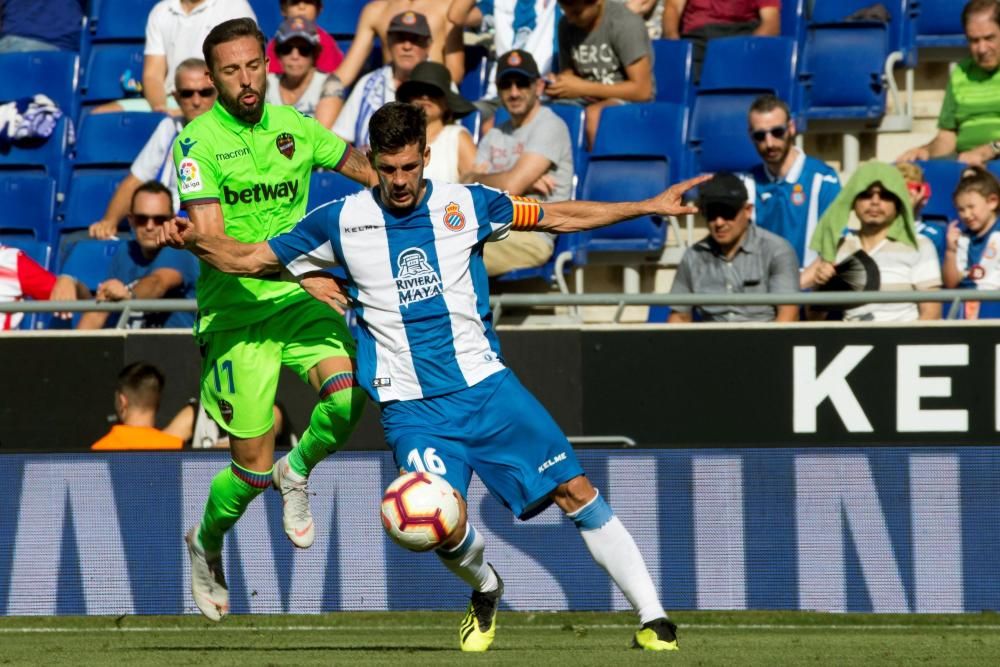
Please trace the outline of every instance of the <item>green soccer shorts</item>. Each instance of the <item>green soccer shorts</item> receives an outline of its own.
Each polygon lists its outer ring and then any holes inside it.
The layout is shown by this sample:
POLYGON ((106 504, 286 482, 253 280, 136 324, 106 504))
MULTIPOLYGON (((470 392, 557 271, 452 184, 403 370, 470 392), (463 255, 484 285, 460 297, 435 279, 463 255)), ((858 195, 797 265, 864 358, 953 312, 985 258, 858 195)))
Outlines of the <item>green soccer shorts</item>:
POLYGON ((203 358, 201 382, 201 402, 208 413, 223 429, 238 438, 253 438, 268 432, 274 426, 273 408, 281 365, 289 366, 304 382, 308 382, 308 371, 322 360, 333 357, 355 357, 355 344, 342 315, 314 299, 308 298, 280 311, 275 316, 243 328, 202 333, 199 337, 203 358))

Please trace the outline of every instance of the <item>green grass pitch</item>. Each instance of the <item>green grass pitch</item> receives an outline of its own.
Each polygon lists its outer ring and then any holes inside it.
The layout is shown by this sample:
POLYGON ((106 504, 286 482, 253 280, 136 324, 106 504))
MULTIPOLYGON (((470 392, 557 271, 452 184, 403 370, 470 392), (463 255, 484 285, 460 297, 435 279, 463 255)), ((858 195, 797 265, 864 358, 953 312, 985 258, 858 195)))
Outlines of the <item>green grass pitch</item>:
POLYGON ((235 615, 216 625, 197 616, 71 617, 0 617, 0 665, 113 665, 117 667, 147 666, 270 665, 484 665, 569 665, 573 667, 667 663, 674 665, 843 665, 851 667, 930 665, 1000 665, 1000 616, 992 613, 953 615, 876 615, 787 612, 677 612, 672 616, 679 625, 680 652, 646 653, 628 649, 634 622, 628 613, 499 613, 497 640, 485 655, 462 655, 457 648, 457 628, 463 612, 339 613, 314 616, 290 615, 235 615))

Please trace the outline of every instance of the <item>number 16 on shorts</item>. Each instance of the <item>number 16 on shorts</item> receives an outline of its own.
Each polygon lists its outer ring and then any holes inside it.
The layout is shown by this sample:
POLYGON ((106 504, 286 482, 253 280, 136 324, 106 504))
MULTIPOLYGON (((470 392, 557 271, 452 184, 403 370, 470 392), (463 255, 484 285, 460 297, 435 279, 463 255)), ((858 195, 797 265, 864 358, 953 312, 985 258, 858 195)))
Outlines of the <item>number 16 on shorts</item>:
POLYGON ((435 448, 425 448, 422 454, 418 449, 411 449, 406 458, 407 465, 413 470, 421 472, 428 472, 442 476, 446 475, 447 471, 445 463, 436 453, 435 448))

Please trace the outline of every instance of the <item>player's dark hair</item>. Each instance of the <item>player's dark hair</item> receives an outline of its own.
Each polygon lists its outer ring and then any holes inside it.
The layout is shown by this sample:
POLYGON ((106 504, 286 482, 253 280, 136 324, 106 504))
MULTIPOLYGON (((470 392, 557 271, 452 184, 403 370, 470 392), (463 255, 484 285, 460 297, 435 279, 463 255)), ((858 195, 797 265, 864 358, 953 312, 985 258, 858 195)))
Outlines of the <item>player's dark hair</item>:
MULTIPOLYGON (((323 4, 322 0, 311 0, 313 4, 317 5, 317 7, 321 12, 323 4)), ((292 3, 293 0, 280 0, 280 5, 285 6, 292 3)))
POLYGON ((972 16, 978 15, 985 12, 991 12, 993 22, 1000 26, 1000 1, 996 0, 970 0, 963 8, 961 19, 963 28, 967 27, 968 23, 972 16))
POLYGON ((215 46, 244 37, 254 37, 260 45, 262 56, 265 52, 266 38, 254 20, 249 18, 239 18, 225 21, 215 26, 209 33, 203 43, 203 55, 210 71, 214 69, 213 55, 215 46))
POLYGON ((423 153, 426 143, 426 116, 422 109, 412 104, 399 102, 389 102, 376 111, 369 120, 369 134, 371 151, 375 154, 395 153, 415 143, 419 145, 419 152, 423 153))
POLYGON ((969 167, 962 172, 962 176, 953 193, 953 199, 962 194, 973 192, 980 194, 984 199, 994 195, 1000 200, 1000 184, 992 173, 981 167, 969 167))
POLYGON ((117 380, 116 391, 126 396, 130 402, 141 408, 158 410, 161 393, 165 385, 165 379, 161 371, 155 366, 147 362, 139 361, 128 365, 119 372, 117 380))
POLYGON ((748 115, 755 113, 767 113, 777 109, 783 110, 787 119, 791 119, 790 110, 786 102, 772 94, 765 94, 756 98, 752 103, 749 109, 748 115))
POLYGON ((173 196, 170 189, 166 187, 163 183, 157 180, 151 180, 143 183, 137 187, 132 196, 130 204, 130 211, 134 209, 137 196, 141 193, 146 193, 164 195, 170 203, 171 212, 173 209, 173 196))

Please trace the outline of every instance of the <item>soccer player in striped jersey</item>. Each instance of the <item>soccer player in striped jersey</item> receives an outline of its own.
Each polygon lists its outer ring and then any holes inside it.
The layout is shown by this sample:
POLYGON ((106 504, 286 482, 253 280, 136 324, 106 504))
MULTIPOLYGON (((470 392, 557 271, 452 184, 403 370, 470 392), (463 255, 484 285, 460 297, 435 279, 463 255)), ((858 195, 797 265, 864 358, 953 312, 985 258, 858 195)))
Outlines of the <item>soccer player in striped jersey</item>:
MULTIPOLYGON (((246 244, 226 236, 208 234, 180 218, 165 225, 160 241, 178 247, 187 247, 221 271, 238 275, 269 276, 283 269, 298 279, 339 264, 347 274, 348 294, 359 320, 358 382, 381 407, 385 436, 401 469, 440 473, 464 497, 473 472, 518 518, 528 519, 554 502, 574 521, 594 559, 604 567, 637 611, 641 625, 632 645, 649 650, 676 650, 675 626, 667 619, 636 543, 583 472, 571 445, 548 413, 504 364, 489 307, 488 281, 482 257, 484 243, 504 237, 511 230, 541 230, 558 233, 588 230, 646 214, 679 215, 697 210, 682 203, 682 195, 705 178, 690 179, 646 201, 613 203, 572 201, 545 205, 479 185, 461 185, 423 179, 423 169, 432 157, 425 141, 425 119, 418 107, 392 102, 375 113, 370 122, 370 160, 380 181, 378 187, 329 203, 311 212, 293 229, 266 242, 246 244)), ((437 551, 444 565, 472 587, 471 603, 458 633, 462 651, 485 651, 493 641, 497 608, 503 591, 502 580, 484 558, 484 538, 467 522, 437 551)), ((337 292, 314 280, 304 287, 316 298, 339 307, 337 292)))

